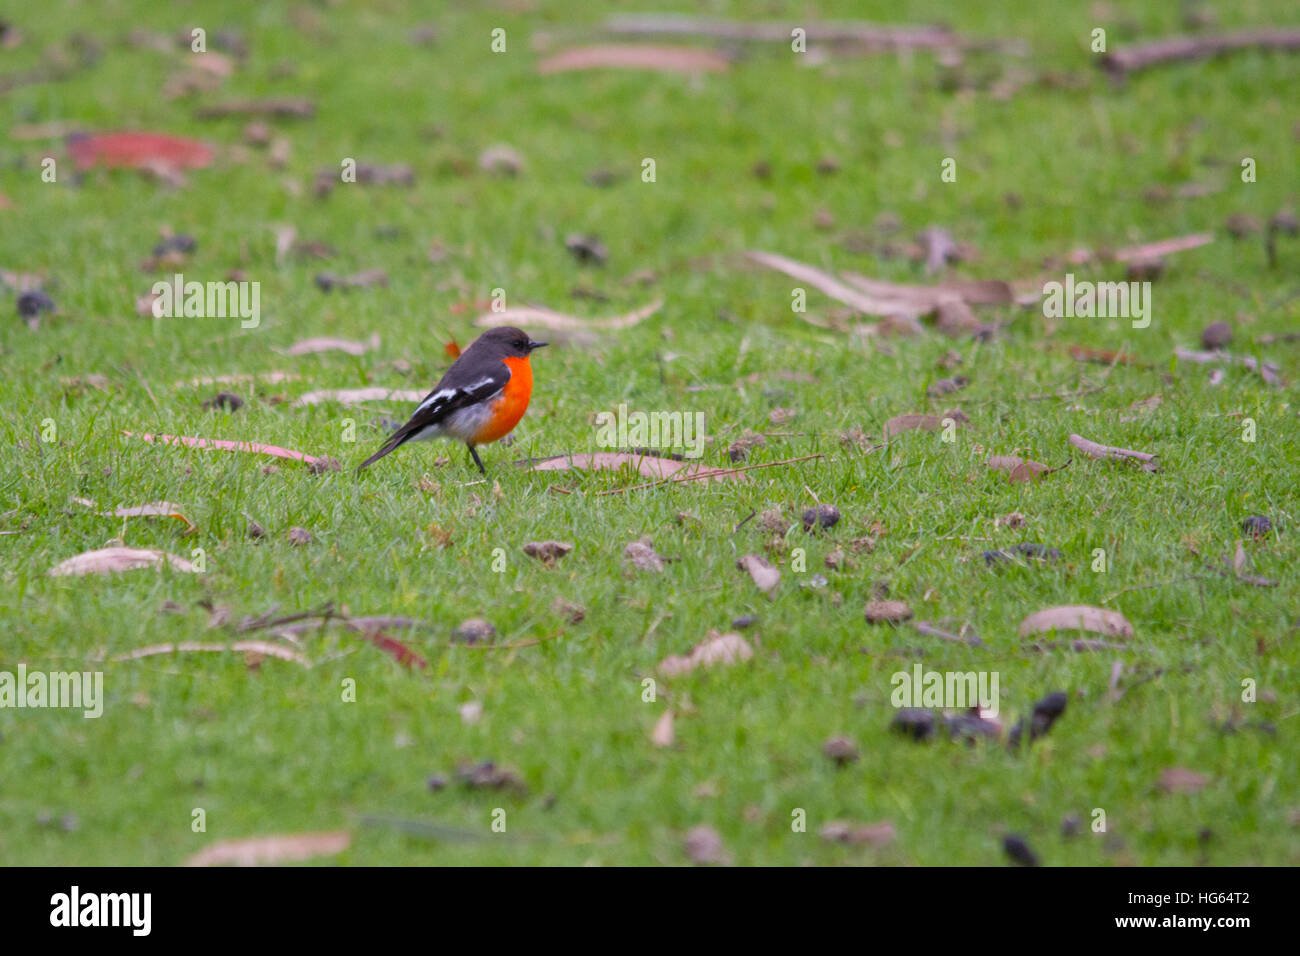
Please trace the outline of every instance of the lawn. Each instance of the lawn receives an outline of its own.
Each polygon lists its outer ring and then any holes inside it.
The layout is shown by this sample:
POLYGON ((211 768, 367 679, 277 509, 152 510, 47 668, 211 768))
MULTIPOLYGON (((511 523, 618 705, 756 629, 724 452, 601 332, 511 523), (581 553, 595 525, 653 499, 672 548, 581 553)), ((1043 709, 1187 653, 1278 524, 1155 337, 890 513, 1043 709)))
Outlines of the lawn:
MULTIPOLYGON (((1044 863, 1063 865, 1300 865, 1297 710, 1300 444, 1292 383, 1300 374, 1300 238, 1231 235, 1229 216, 1268 221, 1297 201, 1300 56, 1256 51, 1154 68, 1113 83, 1089 46, 1098 26, 1112 49, 1186 30, 1179 4, 817 4, 816 19, 930 23, 1024 47, 969 51, 960 65, 930 51, 860 55, 787 44, 639 38, 736 55, 724 71, 687 73, 610 69, 540 73, 539 62, 566 47, 602 42, 605 12, 580 3, 80 3, 55 0, 5 15, 22 36, 0 52, 0 79, 64 62, 67 74, 0 86, 0 271, 38 277, 58 310, 24 323, 11 287, 0 288, 0 671, 102 671, 103 716, 68 709, 0 708, 0 863, 177 865, 218 841, 323 831, 351 834, 339 864, 1003 864, 1003 837, 1018 833, 1044 863), (622 328, 528 329, 553 344, 532 357, 536 391, 512 443, 482 446, 485 480, 454 444, 412 444, 355 474, 413 401, 295 404, 310 391, 375 387, 426 392, 477 333, 497 289, 509 308, 537 305, 587 320, 622 316, 662 300, 650 317, 622 328), (1206 232, 1214 241, 1169 255, 1150 288, 1151 318, 1048 318, 1039 304, 977 306, 992 334, 905 334, 751 258, 750 249, 890 282, 1124 280, 1124 264, 1064 257, 1206 232), (1069 694, 1066 712, 1032 744, 911 738, 893 731, 892 674, 925 670, 997 674, 1007 730, 1051 691, 1069 694), (715 481, 655 482, 623 471, 530 471, 528 459, 600 451, 596 415, 618 408, 704 414, 704 466, 752 469, 715 481), (74 166, 63 133, 147 130, 211 143, 214 162, 176 176, 74 166), (163 277, 220 282, 233 272, 260 285, 261 320, 143 315, 136 304, 163 277), (203 568, 52 577, 48 570, 79 553, 118 544, 198 560, 203 568), (413 618, 383 633, 427 663, 422 668, 337 622, 284 634, 241 624, 323 610, 335 616, 413 618), (1028 614, 1062 604, 1119 611, 1132 634, 1019 633, 1028 614), (263 443, 336 459, 339 471, 239 452, 145 443, 144 433, 263 443), (753 657, 671 676, 659 669, 713 632, 741 634, 753 657), (1177 360, 1217 320, 1232 325, 1231 354, 1277 364, 1277 384, 1245 367, 1177 360), (315 104, 310 117, 203 117, 210 104, 292 97, 315 104), (163 93, 198 57, 175 39, 197 24, 231 73, 198 66, 207 89, 163 93), (153 644, 263 640, 301 660, 227 650, 115 659, 153 644), (929 226, 949 232, 964 255, 932 273, 907 248, 929 226), (1158 455, 1159 470, 1081 455, 1069 435, 1158 455), (956 409, 970 421, 883 437, 891 417, 956 409), (411 170, 411 184, 338 181, 347 160, 411 170), (365 352, 288 353, 296 341, 375 336, 365 352), (986 463, 1009 454, 1064 469, 1020 482, 986 463), (1059 550, 1057 561, 986 561, 982 553, 1028 542, 1059 550), (881 598, 908 604, 911 621, 868 624, 863 608, 881 598), (323 290, 316 278, 384 270, 387 285, 323 290), (768 596, 736 562, 760 554, 782 575, 768 596), (644 536, 666 561, 661 571, 635 567, 624 548, 644 536), (481 154, 502 144, 523 164, 515 175, 480 168, 481 154), (165 234, 193 236, 192 253, 145 262, 165 234), (584 263, 565 246, 570 235, 597 236, 608 257, 584 263), (496 635, 469 646, 452 635, 470 617, 489 620, 496 635), (818 503, 838 508, 838 524, 806 532, 799 517, 818 503), (831 821, 882 825, 858 842, 826 838, 831 821), (522 550, 546 539, 574 545, 550 567, 522 550), (110 513, 162 499, 189 519, 110 513), (979 646, 921 633, 919 623, 980 636, 979 646), (751 431, 766 439, 734 462, 728 448, 751 431), (848 738, 858 759, 827 757, 831 737, 848 738), (204 407, 219 391, 237 395, 241 408, 204 407), (929 394, 954 375, 969 381, 953 394, 929 394), (1259 514, 1271 529, 1251 536, 1241 522, 1259 514)), ((1213 31, 1296 23, 1293 3, 1216 3, 1213 31)), ((812 4, 673 4, 678 12, 799 25, 812 4)))

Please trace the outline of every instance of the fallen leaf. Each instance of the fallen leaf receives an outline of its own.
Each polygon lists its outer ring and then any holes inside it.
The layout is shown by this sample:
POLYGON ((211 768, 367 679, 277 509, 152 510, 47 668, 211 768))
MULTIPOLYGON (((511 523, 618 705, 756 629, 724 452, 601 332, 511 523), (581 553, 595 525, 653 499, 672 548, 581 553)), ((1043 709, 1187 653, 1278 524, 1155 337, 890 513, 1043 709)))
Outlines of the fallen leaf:
POLYGON ((837 820, 826 823, 819 832, 820 837, 828 841, 851 845, 868 844, 875 846, 883 846, 892 843, 896 838, 896 828, 891 822, 885 821, 869 824, 860 824, 837 820))
POLYGON ((169 643, 152 645, 114 656, 112 661, 121 662, 166 654, 201 652, 223 653, 232 652, 272 657, 295 663, 307 668, 311 667, 310 661, 297 652, 278 644, 254 640, 242 640, 229 644, 191 642, 169 643))
POLYGON ((252 383, 258 381, 268 384, 278 384, 300 378, 297 374, 281 371, 273 371, 264 373, 246 373, 218 376, 193 378, 189 380, 177 381, 176 386, 185 386, 202 387, 215 385, 252 383))
POLYGON ((345 851, 351 845, 351 834, 346 831, 335 831, 259 837, 216 842, 185 860, 184 867, 202 867, 219 865, 258 866, 283 862, 296 862, 324 856, 333 856, 345 851))
POLYGON ((481 642, 491 641, 495 637, 497 632, 495 626, 485 619, 481 618, 470 618, 462 622, 452 633, 452 640, 472 645, 481 642))
POLYGON ((888 300, 912 301, 930 311, 936 310, 943 301, 958 299, 970 305, 997 304, 1009 304, 1014 301, 1014 291, 1009 283, 999 280, 955 280, 928 286, 908 285, 873 279, 854 273, 844 271, 841 275, 844 281, 863 292, 888 300))
POLYGON ((404 667, 416 666, 423 670, 430 665, 427 661, 401 641, 380 631, 367 628, 353 628, 360 631, 362 636, 372 644, 404 667))
POLYGON ((523 545, 524 553, 540 561, 547 566, 553 566, 559 558, 569 554, 574 548, 572 543, 550 540, 538 542, 529 542, 523 545))
POLYGON ((663 306, 663 300, 659 299, 642 308, 624 315, 601 319, 587 319, 571 316, 541 307, 524 307, 512 308, 499 312, 488 312, 475 320, 475 325, 481 327, 493 327, 501 325, 514 325, 526 328, 544 328, 564 331, 613 330, 628 328, 636 325, 655 313, 663 306))
POLYGON ((498 144, 487 148, 479 155, 478 162, 479 167, 487 172, 505 175, 513 177, 519 175, 523 170, 525 165, 522 157, 517 150, 507 145, 498 144))
POLYGON ((912 413, 896 416, 888 420, 883 427, 883 437, 887 440, 896 435, 911 430, 933 431, 941 429, 945 420, 950 418, 957 424, 969 423, 970 419, 966 414, 958 409, 953 409, 941 415, 935 415, 912 413))
POLYGON ((476 764, 462 764, 457 767, 457 774, 464 785, 471 789, 481 789, 498 790, 507 789, 521 792, 526 791, 527 787, 522 777, 514 770, 496 765, 494 761, 486 761, 476 764))
POLYGON ((768 594, 780 583, 780 571, 760 556, 755 554, 747 554, 738 560, 737 567, 749 573, 756 586, 765 594, 768 594))
POLYGON ((838 765, 842 766, 858 761, 861 753, 851 739, 841 736, 836 736, 827 740, 822 749, 823 754, 838 765))
POLYGON ((873 624, 881 623, 898 624, 912 618, 913 612, 909 605, 901 601, 873 600, 866 604, 864 610, 864 617, 867 622, 873 624))
POLYGON ((1209 244, 1215 240, 1214 234, 1205 232, 1122 248, 1114 251, 1110 257, 1116 261, 1124 263, 1145 262, 1162 258, 1167 254, 1188 250, 1209 244))
POLYGON ((314 391, 305 394, 294 401, 293 407, 304 407, 329 402, 335 402, 345 405, 352 405, 366 402, 379 401, 404 402, 418 402, 426 396, 427 392, 421 390, 401 389, 391 389, 378 387, 355 389, 331 389, 314 391))
POLYGON ((659 673, 668 677, 689 673, 699 667, 710 667, 716 664, 728 665, 753 658, 753 650, 741 635, 734 633, 721 633, 711 630, 705 640, 695 646, 687 656, 675 655, 665 658, 659 665, 659 673))
POLYGON ((659 748, 664 748, 672 746, 675 740, 674 721, 674 712, 669 708, 658 718, 650 734, 650 740, 653 746, 659 748))
POLYGON ((729 68, 729 60, 721 53, 700 47, 670 46, 643 44, 606 44, 572 48, 542 59, 537 66, 539 74, 546 75, 563 72, 609 68, 651 70, 665 72, 695 73, 702 72, 723 72, 729 68))
POLYGON ((608 250, 604 243, 596 236, 574 233, 565 238, 565 247, 579 263, 588 264, 602 265, 608 260, 608 250))
POLYGON ((1038 480, 1044 476, 1060 470, 1070 464, 1069 459, 1065 464, 1054 468, 1035 461, 1015 456, 991 456, 988 461, 988 466, 991 470, 1007 472, 1009 483, 1017 483, 1038 480))
POLYGON ((879 316, 893 316, 910 323, 916 332, 922 331, 916 319, 932 310, 933 306, 903 297, 880 297, 861 292, 830 274, 812 266, 778 255, 761 251, 750 251, 745 254, 749 259, 770 269, 781 272, 813 287, 863 314, 879 316))
POLYGON ((646 570, 656 572, 662 572, 665 568, 665 560, 652 548, 651 539, 647 537, 643 537, 626 545, 623 554, 624 560, 640 570, 646 570))
POLYGON ((312 101, 304 98, 268 98, 268 99, 232 101, 210 105, 199 109, 195 114, 200 118, 216 118, 234 115, 259 115, 277 117, 311 118, 315 115, 316 107, 312 101))
POLYGON ((1218 363, 1238 364, 1258 374, 1267 384, 1280 387, 1283 383, 1279 375, 1279 368, 1275 363, 1266 361, 1261 363, 1252 356, 1243 356, 1238 359, 1223 351, 1197 351, 1179 347, 1175 349, 1175 356, 1180 360, 1201 364, 1218 363))
POLYGON ((1069 439, 1070 444, 1088 456, 1097 459, 1133 459, 1144 463, 1144 470, 1151 471, 1158 470, 1158 466, 1154 464, 1156 455, 1148 453, 1104 445, 1088 440, 1077 434, 1070 434, 1069 439))
POLYGON ((1210 781, 1208 777, 1190 769, 1178 767, 1170 767, 1163 770, 1160 775, 1159 782, 1160 788, 1169 793, 1195 793, 1207 786, 1210 781))
POLYGON ((211 147, 198 141, 159 134, 139 132, 87 134, 74 134, 68 137, 67 148, 78 170, 84 171, 94 167, 147 169, 159 164, 173 168, 202 168, 210 164, 214 155, 211 147))
POLYGON ((961 257, 956 243, 951 233, 942 227, 930 226, 917 235, 917 241, 924 255, 926 273, 941 272, 949 263, 959 261, 961 257))
MULTIPOLYGON (((382 269, 370 269, 351 275, 338 275, 331 273, 320 273, 315 276, 314 282, 322 291, 329 292, 336 288, 354 288, 387 287, 389 283, 388 274, 382 269)), ((371 336, 372 347, 378 347, 378 334, 371 336)), ((361 354, 355 352, 351 354, 361 354)))
POLYGON ((48 574, 52 576, 78 576, 95 573, 119 573, 129 570, 152 567, 159 568, 166 564, 179 571, 186 573, 198 573, 193 565, 182 558, 161 551, 123 547, 109 547, 79 554, 62 562, 49 570, 48 574))
POLYGON ((374 333, 365 342, 326 337, 311 338, 299 341, 288 348, 280 351, 284 354, 294 356, 332 351, 341 351, 357 357, 380 347, 380 338, 378 333, 374 333))
MULTIPOLYGON (((327 456, 313 456, 277 446, 255 443, 181 436, 157 435, 146 433, 138 436, 144 441, 150 443, 157 442, 164 445, 179 445, 196 448, 205 448, 261 454, 279 458, 305 462, 313 473, 339 470, 338 462, 327 456)), ((122 432, 127 436, 132 436, 133 432, 122 432)))
POLYGON ((699 465, 671 459, 639 454, 608 452, 597 452, 555 457, 533 464, 532 471, 599 470, 618 471, 626 467, 648 478, 665 479, 682 474, 698 474, 706 480, 719 480, 734 476, 721 470, 704 468, 699 465), (713 479, 708 478, 716 470, 719 474, 713 479))
POLYGON ((720 836, 713 828, 701 825, 692 828, 686 835, 684 842, 685 851, 692 862, 703 865, 724 864, 730 860, 720 836))
MULTIPOLYGON (((188 531, 195 528, 194 523, 182 513, 181 506, 165 501, 155 501, 140 506, 120 507, 111 511, 98 511, 97 515, 105 517, 134 517, 159 516, 175 518, 185 523, 188 531)), ((97 508, 95 502, 82 498, 73 498, 75 502, 91 508, 97 508)))
POLYGON ((1050 607, 1030 614, 1020 623, 1019 634, 1022 638, 1032 634, 1057 630, 1084 630, 1113 637, 1128 638, 1133 636, 1133 627, 1122 614, 1113 610, 1088 606, 1074 605, 1050 607))

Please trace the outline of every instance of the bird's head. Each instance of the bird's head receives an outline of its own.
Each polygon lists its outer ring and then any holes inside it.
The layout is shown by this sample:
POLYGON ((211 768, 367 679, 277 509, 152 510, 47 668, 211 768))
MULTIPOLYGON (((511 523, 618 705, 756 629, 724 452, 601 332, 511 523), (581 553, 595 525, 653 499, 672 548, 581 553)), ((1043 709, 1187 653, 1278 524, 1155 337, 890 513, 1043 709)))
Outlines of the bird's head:
POLYGON ((524 331, 515 327, 504 326, 491 329, 483 334, 479 340, 486 344, 490 344, 507 356, 512 357, 527 357, 533 350, 547 345, 549 343, 534 340, 524 331))

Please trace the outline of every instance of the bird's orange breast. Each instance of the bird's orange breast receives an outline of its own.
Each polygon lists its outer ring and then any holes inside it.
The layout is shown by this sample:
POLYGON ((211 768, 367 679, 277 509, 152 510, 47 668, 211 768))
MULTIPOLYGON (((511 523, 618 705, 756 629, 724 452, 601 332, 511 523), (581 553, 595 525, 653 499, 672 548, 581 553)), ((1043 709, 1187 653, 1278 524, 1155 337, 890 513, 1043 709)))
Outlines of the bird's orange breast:
POLYGON ((533 382, 529 358, 508 357, 503 360, 512 373, 509 381, 491 407, 492 414, 490 419, 474 437, 474 444, 491 443, 505 436, 516 426, 528 408, 533 382))

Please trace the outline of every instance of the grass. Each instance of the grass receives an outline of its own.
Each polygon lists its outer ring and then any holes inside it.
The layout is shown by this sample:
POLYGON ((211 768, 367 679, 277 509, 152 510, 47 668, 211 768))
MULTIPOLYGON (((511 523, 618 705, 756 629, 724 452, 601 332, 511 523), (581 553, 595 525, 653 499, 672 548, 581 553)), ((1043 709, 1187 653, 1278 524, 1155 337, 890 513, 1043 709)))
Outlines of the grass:
MULTIPOLYGON (((1295 715, 1297 548, 1293 534, 1300 459, 1292 392, 1237 369, 1212 388, 1206 367, 1171 362, 1214 319, 1235 323, 1235 350, 1278 362, 1288 383, 1300 374, 1294 346, 1257 341, 1297 326, 1296 241, 1283 239, 1270 269, 1260 239, 1235 242, 1221 228, 1231 212, 1267 218, 1295 197, 1295 58, 1252 54, 1156 69, 1116 89, 1096 69, 1086 38, 1100 24, 1112 45, 1181 30, 1176 9, 1159 3, 1100 20, 1079 4, 911 5, 904 19, 1028 42, 1027 60, 973 55, 969 71, 1022 68, 1076 78, 1065 87, 1032 83, 1004 102, 984 92, 946 92, 931 54, 838 59, 810 68, 782 49, 759 50, 725 74, 695 77, 608 71, 537 77, 530 36, 599 20, 580 3, 417 14, 400 2, 315 7, 273 2, 205 4, 205 26, 239 28, 251 53, 222 89, 198 100, 297 94, 317 100, 317 118, 270 124, 293 143, 288 169, 272 171, 261 151, 193 173, 180 190, 117 171, 41 183, 38 162, 59 143, 8 139, 0 149, 0 267, 46 274, 60 311, 31 332, 6 301, 0 503, 0 536, 0 670, 103 669, 107 704, 98 721, 67 710, 0 710, 0 861, 11 864, 176 864, 216 839, 353 828, 346 864, 676 864, 689 827, 713 826, 738 864, 985 864, 1001 862, 1000 836, 1017 831, 1052 864, 1298 864, 1295 715), (983 317, 1010 324, 991 344, 929 336, 873 344, 809 324, 790 311, 792 279, 746 267, 733 254, 755 248, 896 281, 928 281, 915 263, 854 252, 843 240, 889 212, 912 234, 937 223, 980 252, 954 274, 1015 280, 1040 274, 1043 257, 1212 229, 1214 244, 1170 257, 1148 328, 993 307, 983 317), (511 446, 485 446, 486 484, 452 445, 405 447, 358 477, 352 471, 409 405, 295 407, 275 397, 367 385, 427 389, 445 369, 444 341, 472 339, 472 307, 501 287, 510 299, 592 316, 621 314, 662 295, 664 309, 639 326, 537 353, 535 399, 511 446), (754 471, 749 480, 595 495, 634 482, 625 476, 531 475, 511 460, 594 449, 594 413, 617 406, 705 413, 712 466, 746 428, 774 433, 749 464, 820 453, 822 460, 754 471), (1070 691, 1068 712, 1032 749, 913 742, 891 734, 890 675, 919 661, 934 671, 997 671, 1008 724, 1050 690, 1070 691), (313 668, 225 653, 94 663, 149 643, 224 639, 200 601, 243 615, 334 606, 352 614, 415 616, 431 625, 406 641, 430 662, 419 672, 336 628, 302 638, 313 668), (134 303, 158 276, 139 268, 164 227, 198 238, 186 278, 219 279, 236 267, 261 284, 262 323, 139 317, 134 303), (1028 651, 1016 627, 1034 609, 1075 602, 1119 609, 1136 630, 1124 652, 1028 651), (114 540, 183 555, 204 548, 207 572, 51 578, 51 565, 114 540), (989 453, 1065 462, 1069 433, 1161 454, 1159 474, 1081 458, 1037 484, 1010 484, 983 465, 989 453), (254 456, 147 446, 124 430, 262 441, 339 458, 344 470, 317 476, 289 462, 268 475, 254 456), (656 702, 642 700, 659 661, 752 614, 753 661, 658 682, 656 702), (842 445, 838 435, 856 425, 877 436, 891 415, 959 406, 972 417, 953 444, 917 431, 870 455, 842 445), (863 621, 863 607, 881 582, 922 619, 970 622, 986 642, 974 649, 863 621), (323 201, 311 195, 314 173, 345 158, 413 166, 414 188, 339 186, 323 201), (1248 514, 1270 515, 1276 531, 1246 547, 1269 589, 1202 572, 1233 547, 1248 514), (235 413, 205 411, 192 377, 276 371, 301 376, 283 384, 233 387, 248 403, 235 413), (825 536, 794 529, 773 547, 750 513, 776 507, 794 516, 818 501, 838 505, 844 519, 825 536), (832 819, 893 822, 898 839, 884 848, 837 846, 816 835, 832 819), (527 792, 470 790, 454 781, 457 763, 489 759, 518 772, 527 792), (1026 540, 1061 549, 1058 566, 988 569, 979 552, 1026 540), (383 341, 369 354, 288 357, 275 350, 307 336, 368 337, 383 341), (163 499, 181 503, 197 534, 168 519, 96 517, 75 496, 112 508, 163 499), (329 263, 274 259, 276 226, 337 247, 329 263), (745 552, 769 553, 784 575, 770 602, 734 564, 745 552), (528 165, 513 181, 479 172, 475 157, 493 143, 511 143, 528 165), (386 270, 388 288, 321 293, 314 274, 386 270), (611 251, 605 268, 578 266, 562 246, 569 232, 596 232, 611 251), (626 570, 621 551, 642 534, 672 561, 660 575, 626 570), (876 528, 877 547, 841 571, 824 568, 826 553, 876 528), (451 629, 479 615, 500 632, 491 648, 452 646, 451 629), (1070 359, 1068 345, 1125 350, 1143 363, 1106 368, 1070 359), (576 547, 552 569, 523 555, 522 544, 555 537, 576 547), (1177 765, 1209 778, 1199 793, 1164 794, 1159 774, 1177 765), (863 758, 839 770, 820 751, 832 734, 852 737, 863 758), (1105 810, 1108 833, 1061 836, 1062 818, 1105 810), (1146 202, 1147 186, 1214 185, 1204 197, 1146 202), (677 714, 675 746, 652 748, 648 732, 667 706, 677 714), (950 373, 972 379, 960 395, 927 400, 925 386, 950 373), (427 18, 441 31, 434 47, 411 44, 407 32, 427 18), (1115 659, 1126 664, 1119 702, 1105 695, 1115 659), (623 174, 609 189, 583 183, 597 167, 623 174), (558 598, 586 608, 575 626, 552 607, 558 598), (507 28, 507 54, 489 53, 489 31, 507 28), (1240 182, 1241 157, 1257 160, 1258 182, 1240 182), (767 424, 774 406, 797 412, 788 426, 767 424), (946 156, 958 160, 955 184, 938 177, 946 156), (475 725, 457 712, 469 700, 484 706, 475 725), (608 302, 572 298, 576 286, 598 289, 608 302), (1257 682, 1259 702, 1242 703, 1242 680, 1257 682), (808 572, 791 571, 793 548, 805 548, 808 572), (952 348, 963 359, 952 373, 936 364, 952 348), (623 281, 643 269, 658 275, 650 287, 623 281), (1257 422, 1257 441, 1242 442, 1243 416, 1257 422), (644 157, 656 159, 656 182, 639 178, 644 157), (247 514, 269 533, 251 541, 247 514), (35 440, 49 418, 58 440, 35 440)), ((103 46, 93 69, 0 94, 4 126, 70 120, 89 129, 150 129, 237 144, 244 120, 196 120, 192 103, 157 94, 184 57, 125 46, 126 23, 172 36, 191 22, 150 2, 51 2, 19 23, 26 36, 0 72, 25 68, 74 29, 103 46)), ((1281 1, 1217 6, 1224 28, 1289 22, 1281 1)), ((717 16, 800 20, 799 4, 711 5, 717 16)), ((831 4, 821 17, 898 19, 893 5, 831 4)), ((809 289, 809 312, 826 319, 838 305, 809 289)))

